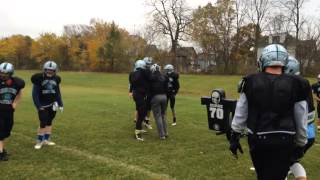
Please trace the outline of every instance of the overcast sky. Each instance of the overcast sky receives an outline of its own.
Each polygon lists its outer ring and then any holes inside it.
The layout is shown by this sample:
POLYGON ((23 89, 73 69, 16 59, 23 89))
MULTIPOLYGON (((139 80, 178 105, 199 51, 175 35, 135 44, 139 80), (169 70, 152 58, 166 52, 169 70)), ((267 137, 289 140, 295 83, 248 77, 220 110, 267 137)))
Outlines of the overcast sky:
MULTIPOLYGON (((5 37, 14 34, 20 34, 29 35, 34 38, 39 36, 40 33, 45 32, 53 32, 60 35, 62 32, 64 25, 71 24, 89 24, 90 18, 98 18, 106 21, 110 21, 114 20, 120 27, 124 27, 132 33, 139 28, 145 23, 146 15, 148 9, 145 5, 145 0, 2 0, 0 7, 0 37, 5 37)), ((320 16, 320 0, 308 0, 305 6, 304 12, 311 16, 320 16)), ((204 5, 211 0, 187 0, 188 3, 193 9, 200 5, 204 5)))

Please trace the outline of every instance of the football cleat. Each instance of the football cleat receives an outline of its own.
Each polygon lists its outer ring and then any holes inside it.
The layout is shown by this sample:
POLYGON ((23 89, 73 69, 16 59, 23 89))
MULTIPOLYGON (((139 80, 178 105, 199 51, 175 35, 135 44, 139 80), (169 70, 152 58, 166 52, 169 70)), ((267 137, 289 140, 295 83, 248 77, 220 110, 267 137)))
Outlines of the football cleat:
POLYGON ((167 137, 164 136, 160 137, 160 140, 166 140, 166 138, 167 137))
POLYGON ((0 161, 8 161, 8 157, 7 153, 3 152, 1 153, 0 154, 0 161))
POLYGON ((175 121, 173 124, 172 122, 172 126, 176 126, 177 124, 175 121))
POLYGON ((144 124, 146 128, 151 130, 152 129, 153 129, 151 125, 146 123, 144 123, 144 124))
POLYGON ((142 130, 135 130, 135 139, 139 141, 144 141, 144 139, 143 139, 141 134, 142 132, 142 130))
POLYGON ((52 146, 56 145, 56 143, 48 140, 46 140, 44 141, 43 142, 44 145, 52 146))
POLYGON ((43 142, 37 142, 35 146, 34 145, 35 150, 36 148, 37 150, 42 148, 43 142))

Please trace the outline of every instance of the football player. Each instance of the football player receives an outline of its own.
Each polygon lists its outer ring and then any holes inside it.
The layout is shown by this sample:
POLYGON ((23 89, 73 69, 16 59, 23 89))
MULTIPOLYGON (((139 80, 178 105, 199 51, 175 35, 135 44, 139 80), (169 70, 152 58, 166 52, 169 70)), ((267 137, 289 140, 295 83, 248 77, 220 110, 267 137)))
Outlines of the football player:
POLYGON ((167 64, 164 68, 165 73, 168 78, 168 85, 167 102, 170 102, 170 107, 172 112, 173 120, 172 126, 176 126, 176 121, 175 104, 175 98, 178 92, 180 87, 179 80, 179 75, 178 73, 174 71, 174 66, 170 64, 167 64))
POLYGON ((240 98, 236 106, 236 111, 231 125, 232 130, 229 149, 237 158, 237 151, 243 152, 239 141, 241 134, 244 130, 248 130, 248 141, 251 157, 257 176, 257 180, 285 179, 292 163, 292 159, 300 159, 303 155, 304 148, 307 142, 307 104, 306 100, 309 93, 304 90, 305 83, 295 76, 288 75, 283 73, 284 69, 288 62, 288 54, 286 49, 282 46, 278 44, 271 44, 264 48, 258 62, 259 66, 260 72, 247 76, 243 79, 240 91, 240 98))
MULTIPOLYGON (((305 146, 304 153, 306 153, 308 149, 312 146, 315 140, 315 128, 314 124, 315 114, 315 108, 313 102, 312 92, 309 81, 305 79, 301 80, 305 82, 305 91, 309 92, 309 96, 307 96, 308 114, 307 120, 308 124, 308 128, 307 132, 308 140, 306 145, 305 146)), ((290 168, 290 170, 297 180, 305 180, 307 179, 306 172, 303 166, 299 163, 299 159, 295 160, 294 160, 292 165, 290 168)), ((287 64, 285 69, 285 73, 295 75, 300 75, 300 69, 299 71, 300 66, 299 62, 292 56, 289 56, 288 60, 288 64, 287 64)))
POLYGON ((136 106, 136 109, 138 113, 138 117, 136 122, 136 126, 134 134, 136 139, 139 141, 144 141, 141 134, 145 132, 142 129, 142 123, 144 120, 146 116, 147 112, 147 104, 146 99, 147 93, 149 90, 148 74, 146 70, 146 63, 142 60, 137 60, 135 64, 135 69, 136 69, 130 77, 130 82, 133 89, 133 98, 135 102, 136 106))
POLYGON ((60 90, 61 77, 57 75, 57 64, 51 60, 44 63, 43 68, 43 72, 34 74, 31 78, 33 84, 32 95, 34 104, 38 112, 38 116, 40 121, 40 125, 37 132, 38 136, 37 137, 37 142, 34 148, 40 150, 43 145, 47 145, 52 146, 56 144, 52 141, 50 141, 50 137, 52 133, 52 123, 56 115, 56 111, 59 110, 63 113, 63 103, 60 90))
POLYGON ((312 83, 312 88, 314 95, 315 100, 316 98, 317 104, 318 120, 317 125, 317 129, 320 130, 320 74, 318 74, 317 78, 317 82, 313 84, 312 83))
POLYGON ((14 69, 13 64, 5 62, 0 64, 0 161, 8 161, 8 155, 5 149, 5 140, 10 136, 11 132, 14 122, 14 112, 18 105, 22 95, 22 90, 25 86, 25 82, 21 79, 17 77, 13 77, 14 69))
MULTIPOLYGON (((151 99, 150 94, 148 91, 146 98, 146 102, 147 114, 143 123, 146 128, 148 129, 152 129, 152 127, 150 123, 151 107, 151 99)), ((151 74, 150 69, 153 63, 153 61, 152 57, 144 57, 143 61, 145 62, 146 66, 146 71, 149 76, 151 74)))

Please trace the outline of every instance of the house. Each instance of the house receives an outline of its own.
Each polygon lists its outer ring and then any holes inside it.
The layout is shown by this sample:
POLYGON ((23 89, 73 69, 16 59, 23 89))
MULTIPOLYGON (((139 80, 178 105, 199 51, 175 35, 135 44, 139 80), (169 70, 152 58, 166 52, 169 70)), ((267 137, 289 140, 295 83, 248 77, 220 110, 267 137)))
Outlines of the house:
POLYGON ((197 63, 198 67, 197 65, 197 72, 206 72, 210 71, 213 67, 217 65, 215 58, 215 55, 214 54, 200 53, 199 55, 198 53, 197 63))
POLYGON ((260 40, 258 45, 257 56, 257 61, 261 55, 263 48, 270 44, 280 44, 284 46, 287 50, 290 55, 295 57, 296 56, 296 52, 295 51, 296 47, 295 38, 289 34, 287 33, 280 33, 276 34, 272 34, 268 36, 263 36, 260 40))
POLYGON ((192 72, 196 71, 197 67, 197 54, 194 48, 195 47, 178 47, 176 51, 176 65, 177 65, 176 69, 180 72, 192 72))

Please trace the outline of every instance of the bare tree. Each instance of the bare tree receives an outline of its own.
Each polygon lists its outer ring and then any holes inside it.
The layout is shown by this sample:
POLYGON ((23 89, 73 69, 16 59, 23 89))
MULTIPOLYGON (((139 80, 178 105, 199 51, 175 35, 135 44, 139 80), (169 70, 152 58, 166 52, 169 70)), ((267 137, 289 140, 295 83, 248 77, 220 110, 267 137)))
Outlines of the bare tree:
POLYGON ((178 45, 180 40, 183 40, 183 36, 186 32, 186 28, 191 22, 191 15, 190 17, 191 10, 188 8, 185 0, 146 0, 148 7, 149 5, 152 9, 149 15, 151 18, 150 24, 149 26, 151 31, 155 34, 160 35, 164 35, 170 37, 171 47, 171 52, 173 55, 172 63, 176 66, 176 54, 178 45))
MULTIPOLYGON (((271 4, 271 0, 247 0, 248 9, 247 14, 252 24, 253 23, 255 26, 255 40, 254 57, 257 57, 258 44, 260 39, 260 37, 265 21, 266 16, 270 10, 271 4)), ((253 63, 255 63, 255 60, 257 59, 254 59, 253 63)))
POLYGON ((302 10, 304 3, 307 1, 305 0, 281 0, 280 2, 285 9, 287 9, 290 21, 293 23, 295 30, 295 36, 296 42, 298 42, 300 34, 300 31, 305 21, 302 14, 301 13, 301 8, 302 10))
MULTIPOLYGON (((235 18, 235 23, 236 35, 234 45, 235 52, 238 53, 240 44, 240 32, 241 28, 243 25, 245 21, 245 18, 247 14, 248 8, 248 6, 246 2, 242 0, 234 0, 234 4, 235 18)), ((232 59, 231 62, 232 69, 231 73, 233 73, 235 71, 235 67, 234 63, 235 59, 232 59)))
POLYGON ((288 33, 291 32, 292 28, 290 25, 290 23, 291 23, 289 18, 281 12, 272 17, 271 18, 268 24, 268 27, 267 27, 270 34, 279 34, 284 32, 288 33))

